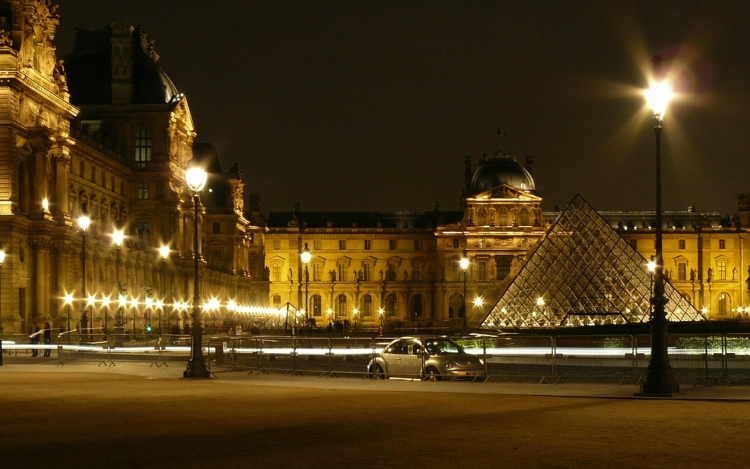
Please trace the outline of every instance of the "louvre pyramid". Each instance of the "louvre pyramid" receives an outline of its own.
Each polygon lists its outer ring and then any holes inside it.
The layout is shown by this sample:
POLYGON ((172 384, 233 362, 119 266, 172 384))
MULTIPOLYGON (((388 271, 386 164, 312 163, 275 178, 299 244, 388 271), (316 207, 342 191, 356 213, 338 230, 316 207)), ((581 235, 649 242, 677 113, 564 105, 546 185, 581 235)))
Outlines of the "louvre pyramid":
MULTIPOLYGON (((601 324, 645 323, 649 321, 651 289, 651 275, 647 268, 646 260, 619 235, 581 196, 577 195, 550 228, 483 322, 481 328, 547 328, 601 324)), ((665 289, 667 317, 671 321, 697 321, 705 318, 667 281, 665 289)))

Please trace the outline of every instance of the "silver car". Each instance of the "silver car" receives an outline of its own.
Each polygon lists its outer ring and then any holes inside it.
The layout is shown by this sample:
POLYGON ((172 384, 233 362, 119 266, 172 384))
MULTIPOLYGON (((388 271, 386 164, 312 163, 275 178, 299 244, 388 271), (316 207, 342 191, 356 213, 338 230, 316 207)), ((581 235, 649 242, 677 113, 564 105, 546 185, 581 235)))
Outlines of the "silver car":
POLYGON ((373 378, 380 379, 386 379, 391 377, 427 379, 433 381, 445 379, 456 380, 473 380, 486 377, 483 362, 476 356, 466 353, 463 348, 449 338, 436 336, 419 336, 398 338, 385 346, 381 354, 372 359, 368 365, 368 371, 373 378))

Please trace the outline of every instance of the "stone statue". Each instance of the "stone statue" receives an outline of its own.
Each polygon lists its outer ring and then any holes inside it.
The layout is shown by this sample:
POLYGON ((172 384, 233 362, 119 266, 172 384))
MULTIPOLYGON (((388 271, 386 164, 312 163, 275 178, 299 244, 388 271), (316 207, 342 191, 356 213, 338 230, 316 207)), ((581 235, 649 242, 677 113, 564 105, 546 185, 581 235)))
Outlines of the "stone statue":
POLYGON ((64 66, 64 59, 58 59, 55 66, 53 70, 53 76, 54 80, 58 87, 62 91, 67 91, 67 78, 64 66))
POLYGON ((10 33, 10 25, 7 20, 6 16, 2 16, 0 19, 0 46, 12 46, 13 42, 10 33))

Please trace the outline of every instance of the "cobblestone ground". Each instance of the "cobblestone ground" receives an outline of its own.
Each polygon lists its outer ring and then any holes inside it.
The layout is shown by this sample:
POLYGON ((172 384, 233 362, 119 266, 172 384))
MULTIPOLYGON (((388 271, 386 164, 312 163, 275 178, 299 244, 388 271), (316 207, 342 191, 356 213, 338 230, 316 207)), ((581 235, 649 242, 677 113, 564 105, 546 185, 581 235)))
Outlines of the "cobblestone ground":
POLYGON ((527 467, 587 468, 638 467, 748 467, 750 457, 741 444, 750 406, 750 389, 730 391, 741 399, 712 400, 715 393, 730 393, 717 387, 700 390, 700 400, 658 400, 630 398, 637 388, 631 385, 564 386, 463 383, 431 383, 389 380, 333 379, 238 373, 217 373, 218 380, 181 380, 182 366, 155 367, 139 364, 98 367, 93 364, 54 367, 50 365, 8 365, 0 367, 2 431, 0 457, 3 467, 209 468, 248 467, 306 468, 527 467), (567 394, 554 396, 532 395, 538 391, 567 394))

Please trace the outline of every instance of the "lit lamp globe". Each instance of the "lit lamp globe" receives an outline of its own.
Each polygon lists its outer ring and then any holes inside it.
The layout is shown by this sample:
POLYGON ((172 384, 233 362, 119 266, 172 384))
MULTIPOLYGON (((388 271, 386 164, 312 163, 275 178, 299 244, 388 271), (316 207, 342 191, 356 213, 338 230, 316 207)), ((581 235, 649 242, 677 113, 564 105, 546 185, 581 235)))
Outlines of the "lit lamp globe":
POLYGON ((113 241, 118 248, 121 246, 124 240, 124 232, 121 230, 116 230, 112 233, 112 237, 113 241))
POLYGON ((466 271, 469 265, 469 259, 464 257, 465 258, 460 259, 460 263, 459 263, 462 270, 466 271))
POLYGON ((663 81, 652 83, 649 89, 644 92, 647 104, 653 112, 655 120, 661 122, 669 102, 674 95, 668 82, 663 81))
POLYGON ((85 232, 90 225, 91 221, 89 217, 85 215, 82 215, 78 217, 77 221, 80 228, 85 232))
POLYGON ((186 170, 186 181, 190 190, 193 192, 200 192, 204 188, 207 181, 207 172, 199 167, 193 167, 186 170))

